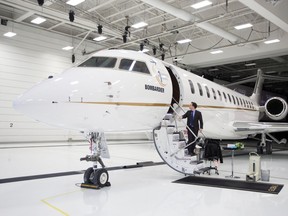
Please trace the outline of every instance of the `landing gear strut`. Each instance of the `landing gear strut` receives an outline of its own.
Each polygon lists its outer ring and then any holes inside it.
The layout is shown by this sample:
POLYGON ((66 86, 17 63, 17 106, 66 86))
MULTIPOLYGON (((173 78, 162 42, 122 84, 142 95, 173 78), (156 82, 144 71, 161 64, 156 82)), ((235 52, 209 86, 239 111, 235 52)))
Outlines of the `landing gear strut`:
POLYGON ((105 169, 105 166, 100 156, 104 157, 109 158, 109 154, 106 142, 104 136, 104 134, 100 132, 92 132, 88 134, 88 136, 90 144, 91 155, 86 155, 85 157, 81 158, 80 157, 80 162, 84 160, 88 162, 89 161, 93 162, 93 167, 88 168, 85 172, 84 175, 84 184, 81 184, 81 187, 96 188, 101 188, 107 186, 111 186, 110 182, 108 181, 109 179, 109 175, 107 169, 105 169), (101 166, 101 168, 98 168, 98 162, 101 166), (93 187, 90 186, 95 186, 93 187))
POLYGON ((269 133, 262 133, 261 136, 261 140, 257 145, 257 153, 260 154, 266 153, 267 154, 272 154, 273 149, 272 146, 273 141, 278 144, 286 144, 288 140, 284 139, 279 140, 277 139, 269 133), (267 140, 266 137, 267 136, 273 140, 267 140))

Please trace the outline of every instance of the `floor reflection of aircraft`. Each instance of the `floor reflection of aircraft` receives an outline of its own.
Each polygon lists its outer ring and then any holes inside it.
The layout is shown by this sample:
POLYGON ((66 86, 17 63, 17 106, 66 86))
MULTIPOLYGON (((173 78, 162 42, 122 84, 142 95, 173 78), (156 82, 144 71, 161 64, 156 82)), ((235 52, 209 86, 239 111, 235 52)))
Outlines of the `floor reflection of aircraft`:
POLYGON ((94 166, 86 170, 84 177, 85 182, 103 185, 108 181, 108 174, 100 157, 110 157, 104 136, 104 132, 135 131, 153 131, 156 149, 165 162, 174 169, 185 174, 191 174, 196 166, 191 163, 195 158, 185 156, 183 141, 177 135, 177 131, 185 130, 185 123, 178 120, 177 115, 182 115, 192 101, 197 102, 205 123, 203 132, 206 138, 215 139, 243 139, 261 133, 262 137, 260 148, 266 148, 267 152, 271 152, 271 144, 266 143, 266 135, 275 138, 268 133, 273 132, 288 131, 288 123, 258 122, 260 112, 264 112, 272 119, 278 120, 284 118, 288 112, 286 100, 276 97, 269 99, 263 107, 258 106, 259 95, 262 89, 263 77, 260 70, 252 97, 248 97, 222 86, 150 56, 139 52, 120 50, 108 50, 95 53, 87 60, 57 76, 51 76, 46 80, 38 84, 17 98, 14 102, 15 109, 35 119, 57 127, 66 128, 80 131, 86 134, 91 145, 91 155, 87 155, 83 160, 94 161, 94 166), (103 167, 96 169, 98 162, 103 167))

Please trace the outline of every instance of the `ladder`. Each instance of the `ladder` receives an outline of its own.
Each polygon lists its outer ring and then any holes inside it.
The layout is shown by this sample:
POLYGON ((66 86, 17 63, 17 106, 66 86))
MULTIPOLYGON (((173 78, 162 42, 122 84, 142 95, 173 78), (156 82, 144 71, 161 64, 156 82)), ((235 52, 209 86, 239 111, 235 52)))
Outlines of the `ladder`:
MULTIPOLYGON (((179 172, 184 174, 191 175, 198 174, 198 170, 203 168, 203 161, 200 160, 199 154, 192 156, 188 155, 187 148, 189 146, 196 142, 198 142, 200 138, 193 133, 190 128, 186 128, 195 136, 195 140, 193 142, 186 144, 186 139, 185 139, 183 131, 185 127, 180 128, 178 122, 180 122, 184 125, 186 125, 182 118, 180 119, 178 118, 182 116, 176 111, 180 109, 184 112, 186 111, 176 102, 174 105, 178 107, 170 106, 174 113, 167 113, 161 122, 160 125, 153 130, 153 140, 156 148, 160 156, 166 164, 175 170, 179 172)), ((198 147, 196 144, 196 148, 198 147)))

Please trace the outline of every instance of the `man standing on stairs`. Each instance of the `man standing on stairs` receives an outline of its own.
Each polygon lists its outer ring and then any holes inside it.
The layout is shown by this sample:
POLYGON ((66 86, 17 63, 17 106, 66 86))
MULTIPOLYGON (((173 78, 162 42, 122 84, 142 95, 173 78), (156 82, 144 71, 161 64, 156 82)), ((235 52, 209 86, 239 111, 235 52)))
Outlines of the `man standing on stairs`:
POLYGON ((202 132, 203 128, 203 122, 202 115, 200 111, 196 110, 197 106, 198 105, 194 102, 191 102, 190 106, 189 104, 189 110, 182 116, 182 120, 183 118, 187 118, 187 122, 188 138, 188 151, 190 155, 194 155, 194 151, 196 143, 196 142, 193 141, 195 140, 195 136, 198 136, 198 131, 202 132), (193 142, 195 143, 191 144, 193 142), (192 145, 189 145, 190 144, 192 145))

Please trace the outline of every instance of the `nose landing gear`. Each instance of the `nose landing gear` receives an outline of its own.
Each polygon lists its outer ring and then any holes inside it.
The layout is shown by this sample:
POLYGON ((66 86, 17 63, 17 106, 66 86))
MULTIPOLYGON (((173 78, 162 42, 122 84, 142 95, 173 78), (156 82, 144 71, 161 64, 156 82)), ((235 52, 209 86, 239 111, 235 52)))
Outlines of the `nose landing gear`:
POLYGON ((85 157, 81 158, 80 157, 80 162, 84 160, 88 162, 89 161, 93 162, 93 167, 88 168, 85 172, 84 175, 84 183, 81 184, 81 187, 88 188, 99 189, 106 186, 111 186, 110 182, 108 181, 109 179, 109 175, 107 169, 105 169, 105 166, 101 158, 101 156, 105 158, 110 158, 109 153, 104 135, 103 133, 97 132, 93 132, 88 134, 90 145, 91 155, 86 155, 85 157), (102 168, 97 168, 97 165, 98 161, 102 168))

